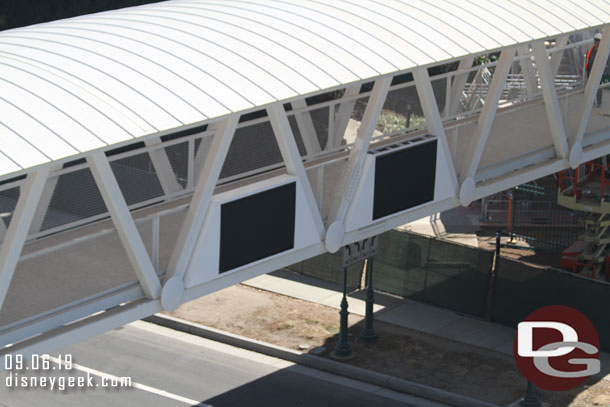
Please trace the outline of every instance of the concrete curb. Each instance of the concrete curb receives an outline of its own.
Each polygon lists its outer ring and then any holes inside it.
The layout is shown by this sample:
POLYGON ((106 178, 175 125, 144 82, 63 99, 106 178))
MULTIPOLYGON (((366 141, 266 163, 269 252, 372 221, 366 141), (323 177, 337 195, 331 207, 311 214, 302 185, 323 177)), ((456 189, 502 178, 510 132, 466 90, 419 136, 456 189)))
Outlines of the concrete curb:
POLYGON ((144 319, 145 321, 219 342, 285 360, 302 365, 336 374, 426 399, 457 407, 499 407, 498 405, 406 380, 328 359, 240 336, 163 314, 156 314, 144 319))

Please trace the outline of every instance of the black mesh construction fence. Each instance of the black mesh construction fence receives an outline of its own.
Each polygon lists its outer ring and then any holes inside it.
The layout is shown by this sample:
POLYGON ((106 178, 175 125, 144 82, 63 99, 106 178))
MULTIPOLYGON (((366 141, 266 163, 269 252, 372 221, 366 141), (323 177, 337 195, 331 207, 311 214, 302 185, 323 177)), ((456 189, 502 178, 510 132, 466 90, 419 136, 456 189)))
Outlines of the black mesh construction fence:
MULTIPOLYGON (((408 232, 393 230, 380 235, 379 251, 374 260, 374 287, 379 290, 480 318, 485 314, 490 283, 490 274, 494 252, 408 232)), ((496 275, 490 312, 492 321, 514 327, 530 313, 544 305, 565 305, 580 310, 591 320, 598 331, 602 348, 610 351, 610 284, 577 276, 565 271, 526 263, 501 257, 496 275)), ((342 284, 341 250, 335 254, 325 254, 288 267, 292 270, 327 281, 342 284)), ((349 287, 358 287, 362 276, 362 264, 351 266, 348 275, 349 287)))
MULTIPOLYGON (((337 253, 327 253, 287 267, 290 270, 325 281, 334 283, 339 285, 343 284, 342 252, 340 249, 337 253)), ((363 268, 363 261, 352 265, 347 268, 347 285, 349 289, 361 288, 361 283, 363 268)))
POLYGON ((374 261, 374 284, 377 289, 405 297, 476 316, 481 318, 485 310, 485 303, 492 253, 415 234, 392 230, 382 235, 380 239, 380 250, 374 261))
POLYGON ((499 263, 498 271, 495 284, 492 311, 492 320, 505 325, 515 326, 530 313, 543 306, 552 305, 564 305, 572 307, 580 311, 590 319, 598 332, 602 349, 610 350, 610 284, 574 275, 565 271, 549 268, 539 267, 513 260, 502 258, 499 263))

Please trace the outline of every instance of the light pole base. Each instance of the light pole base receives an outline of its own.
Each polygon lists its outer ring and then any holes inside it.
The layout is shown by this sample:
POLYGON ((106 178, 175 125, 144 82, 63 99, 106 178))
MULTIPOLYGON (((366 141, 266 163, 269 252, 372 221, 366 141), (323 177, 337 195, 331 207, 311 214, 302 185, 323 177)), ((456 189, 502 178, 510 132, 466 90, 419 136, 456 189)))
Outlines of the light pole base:
POLYGON ((337 360, 348 360, 352 358, 353 358, 351 345, 339 342, 335 348, 330 354, 330 358, 337 360))
POLYGON ((378 338, 376 334, 373 330, 370 330, 365 328, 361 333, 359 336, 360 339, 365 342, 373 342, 377 340, 378 338))
POLYGON ((528 381, 527 393, 521 402, 519 403, 520 407, 542 407, 542 402, 539 397, 535 389, 535 386, 528 381))

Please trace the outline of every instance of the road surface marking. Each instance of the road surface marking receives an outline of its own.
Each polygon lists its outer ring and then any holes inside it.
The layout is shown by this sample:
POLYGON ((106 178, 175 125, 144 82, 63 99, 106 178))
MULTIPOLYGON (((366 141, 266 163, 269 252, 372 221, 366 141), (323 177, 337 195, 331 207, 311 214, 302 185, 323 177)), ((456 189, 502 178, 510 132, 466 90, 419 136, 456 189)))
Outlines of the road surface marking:
MULTIPOLYGON (((149 386, 132 381, 131 383, 131 387, 155 394, 187 404, 194 407, 214 407, 210 405, 196 400, 191 399, 149 386)), ((80 371, 111 380, 115 380, 120 381, 120 377, 116 376, 90 368, 74 363, 72 363, 72 368, 80 371)), ((50 360, 57 364, 62 365, 63 361, 49 355, 49 360, 50 360)))

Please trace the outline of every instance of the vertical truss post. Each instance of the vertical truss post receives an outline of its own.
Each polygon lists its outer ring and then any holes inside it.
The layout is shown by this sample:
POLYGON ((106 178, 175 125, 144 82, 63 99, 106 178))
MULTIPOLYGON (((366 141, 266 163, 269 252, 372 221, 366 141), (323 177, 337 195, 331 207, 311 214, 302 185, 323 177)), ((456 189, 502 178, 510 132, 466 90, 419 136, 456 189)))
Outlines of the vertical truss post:
POLYGON ((442 121, 433 90, 427 68, 419 68, 414 71, 413 74, 417 91, 426 121, 426 125, 429 132, 437 137, 439 141, 440 147, 443 151, 447 162, 454 191, 456 194, 458 189, 458 183, 455 168, 446 137, 442 121))
POLYGON ((310 210, 313 216, 316 228, 321 239, 324 233, 324 226, 320 212, 308 178, 303 165, 301 159, 284 107, 281 103, 276 103, 267 108, 268 113, 273 130, 276 139, 289 174, 294 175, 300 180, 310 210))
POLYGON ((532 44, 534 52, 536 64, 538 68, 543 96, 547 115, 555 148, 556 156, 563 159, 568 157, 568 145, 563 121, 554 84, 552 69, 550 65, 548 53, 543 42, 539 41, 532 44))
POLYGON ((21 188, 19 197, 10 223, 0 251, 0 310, 3 305, 29 230, 40 200, 50 169, 50 165, 45 165, 28 174, 21 188))
POLYGON ((144 140, 146 147, 154 147, 149 151, 150 158, 162 188, 164 195, 170 195, 182 190, 182 186, 178 182, 164 147, 153 148, 162 145, 161 137, 158 136, 150 138, 146 138, 144 140))
POLYGON ((473 198, 475 190, 475 183, 474 178, 488 138, 498 105, 515 52, 515 47, 509 47, 502 51, 491 82, 484 106, 480 114, 479 119, 472 138, 464 161, 459 174, 459 178, 462 183, 460 190, 460 202, 465 206, 469 205, 473 198))
POLYGON ((521 69, 523 73, 527 94, 528 96, 537 93, 538 83, 535 73, 534 67, 531 59, 529 56, 529 48, 526 44, 518 48, 517 51, 519 56, 527 56, 527 58, 519 61, 521 69))
POLYGON ((114 225, 131 264, 146 296, 153 299, 159 298, 161 291, 161 285, 132 216, 104 152, 96 152, 87 157, 90 168, 101 195, 110 214, 114 225))
POLYGON ((371 140, 377 124, 392 80, 391 75, 377 80, 374 85, 365 110, 362 121, 357 133, 354 145, 351 151, 347 162, 343 170, 338 184, 334 191, 328 223, 329 227, 326 238, 326 247, 331 253, 335 252, 341 247, 344 234, 344 220, 358 184, 371 140))
POLYGON ((584 100, 580 107, 578 118, 579 122, 574 138, 574 142, 571 147, 569 159, 571 168, 576 168, 581 164, 582 158, 582 142, 589 120, 593 105, 593 102, 600 84, 610 50, 610 29, 605 29, 589 76, 587 81, 584 93, 584 100))
MULTIPOLYGON (((339 146, 343 138, 357 100, 356 98, 346 101, 344 100, 340 102, 338 112, 334 119, 332 134, 330 131, 328 136, 332 135, 332 143, 330 138, 325 149, 330 150, 339 146)), ((360 91, 360 84, 355 86, 346 87, 343 97, 343 99, 350 98, 358 95, 360 91)))
POLYGON ((205 159, 198 180, 188 211, 169 263, 168 272, 168 277, 176 276, 182 278, 186 270, 200 232, 204 223, 212 197, 238 122, 239 115, 233 114, 219 123, 207 155, 209 159, 205 159))

